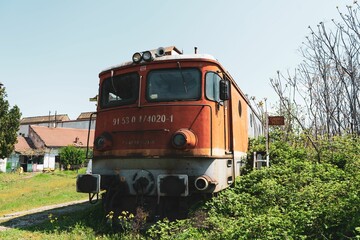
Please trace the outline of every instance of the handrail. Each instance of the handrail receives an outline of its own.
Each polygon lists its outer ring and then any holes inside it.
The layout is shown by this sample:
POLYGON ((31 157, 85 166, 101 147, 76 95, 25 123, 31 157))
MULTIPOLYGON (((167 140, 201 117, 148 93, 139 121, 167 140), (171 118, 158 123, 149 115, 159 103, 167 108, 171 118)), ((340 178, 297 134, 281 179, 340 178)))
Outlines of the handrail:
POLYGON ((96 115, 97 113, 98 112, 94 112, 90 114, 89 124, 88 133, 87 141, 86 154, 86 159, 88 159, 89 147, 90 136, 91 124, 93 115, 96 115))

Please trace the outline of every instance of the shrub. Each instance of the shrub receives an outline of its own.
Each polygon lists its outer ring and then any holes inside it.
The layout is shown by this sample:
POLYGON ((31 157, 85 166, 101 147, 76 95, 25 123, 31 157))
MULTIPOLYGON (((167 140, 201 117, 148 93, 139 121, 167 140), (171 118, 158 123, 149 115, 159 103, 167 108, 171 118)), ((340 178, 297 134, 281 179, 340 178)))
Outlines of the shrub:
POLYGON ((59 151, 59 153, 62 164, 67 168, 72 165, 76 165, 81 166, 84 164, 85 158, 86 153, 84 149, 80 148, 76 148, 75 146, 69 145, 70 146, 62 147, 59 151))
MULTIPOLYGON (((207 214, 202 216, 201 224, 195 224, 199 222, 196 216, 189 219, 174 222, 170 222, 165 220, 157 223, 148 232, 152 238, 163 239, 291 239, 344 239, 357 237, 360 223, 360 146, 358 138, 345 136, 332 138, 330 142, 319 142, 321 149, 321 163, 317 161, 315 151, 305 143, 302 137, 295 137, 286 142, 279 140, 271 142, 270 147, 271 167, 258 170, 252 170, 248 167, 246 173, 237 179, 234 187, 220 193, 217 197, 213 198, 200 207, 201 211, 207 214)), ((261 149, 261 142, 254 142, 257 149, 261 149)))

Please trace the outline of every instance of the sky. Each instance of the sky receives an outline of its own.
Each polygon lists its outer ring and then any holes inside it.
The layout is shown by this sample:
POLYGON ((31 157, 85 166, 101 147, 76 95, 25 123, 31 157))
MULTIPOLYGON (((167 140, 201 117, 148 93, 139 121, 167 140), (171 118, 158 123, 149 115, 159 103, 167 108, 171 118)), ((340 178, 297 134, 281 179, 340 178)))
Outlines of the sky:
POLYGON ((198 52, 213 55, 228 70, 244 93, 259 100, 266 98, 269 109, 277 103, 278 99, 270 84, 270 78, 274 78, 278 70, 282 72, 293 71, 303 59, 299 50, 306 36, 311 35, 308 26, 315 27, 320 22, 324 22, 328 27, 332 25, 331 19, 340 19, 336 6, 344 12, 346 5, 352 5, 353 0, 188 0, 139 0, 135 1, 115 0, 100 1, 96 0, 0 0, 0 82, 5 86, 8 100, 11 106, 17 105, 22 113, 22 117, 43 116, 50 114, 67 114, 71 119, 75 119, 83 112, 96 111, 96 104, 88 100, 98 94, 98 74, 103 70, 126 61, 130 61, 133 53, 160 47, 174 46, 186 53, 194 53, 194 47, 198 47, 198 52))

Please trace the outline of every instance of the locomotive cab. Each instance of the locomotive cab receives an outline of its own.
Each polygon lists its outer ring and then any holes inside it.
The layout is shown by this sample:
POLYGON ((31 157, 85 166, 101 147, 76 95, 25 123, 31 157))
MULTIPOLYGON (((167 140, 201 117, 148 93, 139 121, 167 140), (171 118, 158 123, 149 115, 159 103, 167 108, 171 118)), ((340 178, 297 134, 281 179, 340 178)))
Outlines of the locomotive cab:
POLYGON ((107 209, 132 208, 136 205, 147 205, 153 208, 170 199, 178 201, 187 200, 216 193, 232 185, 236 176, 240 175, 240 168, 246 155, 248 140, 248 116, 249 106, 248 101, 235 82, 215 58, 209 55, 196 54, 184 55, 173 46, 156 50, 134 53, 132 62, 127 62, 103 71, 99 74, 100 82, 93 158, 92 163, 92 174, 79 175, 77 181, 77 191, 95 194, 105 189, 103 200, 107 209))

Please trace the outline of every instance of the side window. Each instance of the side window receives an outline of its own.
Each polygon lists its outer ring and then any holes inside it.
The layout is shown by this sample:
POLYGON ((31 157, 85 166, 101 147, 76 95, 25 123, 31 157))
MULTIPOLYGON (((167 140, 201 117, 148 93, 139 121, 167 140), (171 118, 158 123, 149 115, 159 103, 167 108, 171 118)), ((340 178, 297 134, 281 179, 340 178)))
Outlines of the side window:
POLYGON ((215 101, 219 101, 220 100, 219 91, 219 85, 221 78, 217 73, 213 72, 207 72, 206 75, 205 80, 206 78, 206 95, 207 99, 215 101))
POLYGON ((101 87, 101 107, 107 107, 123 105, 134 103, 137 100, 138 94, 139 75, 136 73, 130 73, 126 74, 120 75, 105 79, 101 87))
POLYGON ((241 100, 239 100, 238 105, 239 116, 241 117, 242 115, 242 109, 241 100))

